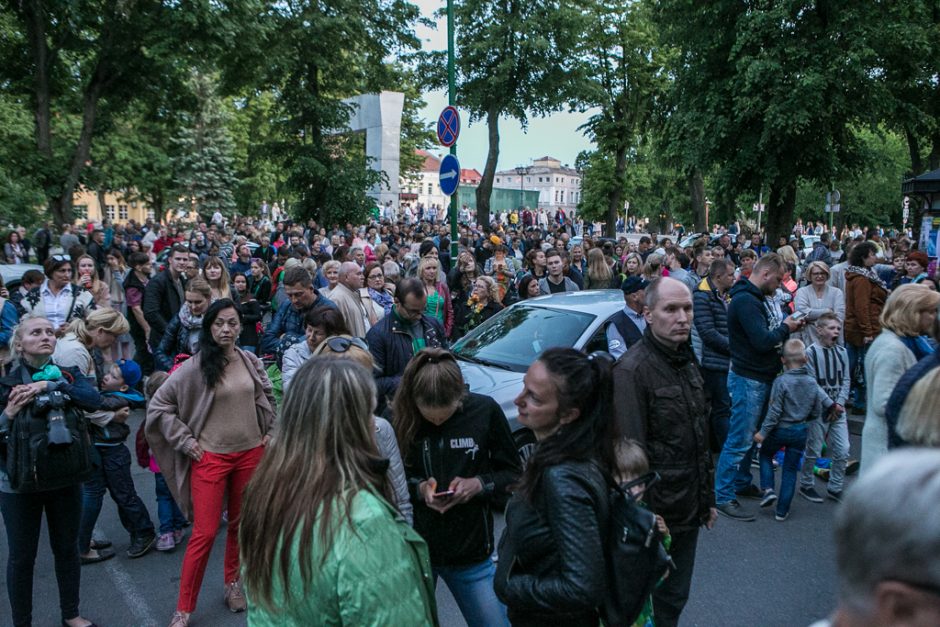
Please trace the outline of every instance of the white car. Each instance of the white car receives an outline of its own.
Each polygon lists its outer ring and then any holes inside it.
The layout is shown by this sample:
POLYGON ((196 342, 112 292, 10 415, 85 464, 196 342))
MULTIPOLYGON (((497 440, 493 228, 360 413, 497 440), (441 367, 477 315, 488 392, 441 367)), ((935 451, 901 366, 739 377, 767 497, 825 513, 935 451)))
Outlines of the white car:
POLYGON ((607 350, 606 327, 610 318, 624 307, 624 298, 620 290, 589 290, 537 297, 521 301, 495 315, 455 343, 453 351, 458 360, 466 383, 471 391, 489 396, 498 402, 506 415, 521 455, 524 459, 531 453, 535 440, 532 432, 517 422, 518 413, 513 401, 520 392, 525 372, 544 350, 554 347, 573 347, 588 353, 607 350))

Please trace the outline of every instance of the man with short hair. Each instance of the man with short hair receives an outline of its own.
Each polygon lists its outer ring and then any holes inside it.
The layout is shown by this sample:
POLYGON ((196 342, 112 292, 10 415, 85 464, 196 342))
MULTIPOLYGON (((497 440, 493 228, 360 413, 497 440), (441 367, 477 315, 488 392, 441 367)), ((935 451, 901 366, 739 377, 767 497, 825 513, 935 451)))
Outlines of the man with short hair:
POLYGON ((650 470, 660 474, 661 480, 646 491, 644 498, 651 510, 663 517, 672 537, 670 553, 677 569, 655 589, 653 596, 653 609, 657 626, 676 626, 689 596, 699 528, 703 525, 711 529, 715 521, 712 461, 707 442, 708 412, 703 380, 693 359, 688 343, 693 317, 692 295, 683 283, 667 277, 655 280, 646 287, 646 305, 644 313, 647 324, 643 337, 617 363, 613 370, 614 388, 614 413, 623 437, 635 440, 647 452, 650 470))
POLYGON ((732 404, 728 434, 719 458, 715 475, 715 497, 719 513, 739 521, 752 521, 756 518, 740 504, 736 497, 761 498, 763 493, 752 483, 751 466, 754 450, 753 436, 766 412, 771 385, 781 368, 779 349, 792 333, 802 328, 803 323, 789 316, 781 324, 766 298, 775 293, 788 266, 777 253, 769 253, 758 259, 749 279, 740 279, 731 289, 731 301, 728 311, 728 329, 731 367, 728 376, 728 388, 732 404))
POLYGON ((91 240, 88 245, 86 253, 94 259, 99 278, 103 276, 104 270, 108 266, 107 261, 107 256, 104 245, 105 233, 103 230, 97 229, 91 234, 91 240))
POLYGON ((545 295, 550 294, 579 291, 577 284, 571 279, 564 275, 564 261, 561 255, 557 249, 552 248, 545 253, 547 272, 546 276, 539 280, 539 284, 540 294, 545 295))
POLYGON ((645 263, 648 256, 653 252, 652 243, 652 239, 648 236, 645 235, 640 238, 637 251, 644 263, 645 263))
POLYGON ((707 393, 710 397, 711 410, 709 418, 712 449, 715 453, 721 452, 728 430, 728 423, 731 410, 731 403, 727 388, 727 376, 730 360, 730 340, 728 331, 727 312, 730 300, 729 292, 734 282, 734 264, 724 258, 712 262, 708 275, 693 294, 694 312, 694 325, 701 343, 701 370, 707 393))
POLYGON ((127 260, 130 269, 124 281, 123 285, 127 310, 127 317, 130 327, 130 334, 135 346, 134 361, 139 364, 145 377, 153 373, 154 366, 153 355, 147 347, 147 339, 150 333, 150 325, 147 321, 142 307, 146 291, 146 287, 151 280, 152 264, 148 254, 141 252, 136 252, 131 254, 127 260))
POLYGON ((382 408, 395 394, 406 366, 414 354, 425 348, 448 348, 443 326, 436 318, 424 314, 427 296, 422 282, 416 278, 404 278, 396 286, 395 303, 390 314, 382 318, 366 335, 366 340, 375 363, 375 375, 379 396, 380 409, 376 413, 381 413, 382 408))
POLYGON ((710 265, 713 260, 712 251, 706 240, 699 240, 693 248, 694 267, 690 267, 683 282, 689 287, 690 293, 694 293, 703 279, 707 275, 710 265))
POLYGON ((839 582, 839 604, 830 619, 815 623, 812 627, 841 627, 932 626, 940 624, 940 532, 937 504, 940 500, 940 452, 935 449, 905 449, 885 456, 854 484, 836 511, 835 530, 837 575, 839 582))
POLYGON ((621 287, 624 297, 625 305, 623 309, 612 317, 607 325, 606 333, 608 352, 617 360, 642 338, 647 325, 644 314, 645 302, 645 290, 650 284, 642 276, 631 276, 624 280, 621 287))
POLYGON ((150 326, 150 333, 148 339, 151 348, 155 350, 160 344, 167 326, 172 319, 178 314, 184 300, 184 291, 187 280, 185 273, 189 264, 189 251, 183 245, 175 244, 167 260, 167 268, 148 282, 145 288, 142 308, 146 321, 150 326))
POLYGON ((65 254, 68 254, 71 249, 81 244, 79 237, 74 232, 74 227, 70 224, 63 225, 63 231, 60 237, 60 244, 65 254))
POLYGON ((330 293, 330 298, 341 312, 352 335, 356 337, 364 338, 371 326, 368 314, 362 301, 360 291, 364 283, 364 275, 362 267, 354 261, 346 261, 341 264, 339 272, 339 281, 334 289, 330 293))
POLYGON ((307 270, 302 265, 296 265, 283 272, 282 281, 285 296, 289 301, 279 307, 273 319, 266 329, 261 341, 261 355, 274 354, 280 356, 293 344, 304 339, 305 335, 304 315, 315 306, 325 306, 336 307, 335 303, 314 288, 312 278, 307 270))

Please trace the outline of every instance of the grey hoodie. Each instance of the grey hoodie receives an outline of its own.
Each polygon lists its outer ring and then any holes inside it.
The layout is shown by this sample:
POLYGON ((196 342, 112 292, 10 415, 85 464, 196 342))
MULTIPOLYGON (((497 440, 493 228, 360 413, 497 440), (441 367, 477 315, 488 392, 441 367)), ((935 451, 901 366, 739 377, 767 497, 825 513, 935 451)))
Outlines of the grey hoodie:
POLYGON ((760 434, 765 438, 778 427, 785 428, 806 421, 818 419, 833 403, 805 366, 788 370, 774 380, 770 395, 770 402, 767 415, 760 429, 760 434))

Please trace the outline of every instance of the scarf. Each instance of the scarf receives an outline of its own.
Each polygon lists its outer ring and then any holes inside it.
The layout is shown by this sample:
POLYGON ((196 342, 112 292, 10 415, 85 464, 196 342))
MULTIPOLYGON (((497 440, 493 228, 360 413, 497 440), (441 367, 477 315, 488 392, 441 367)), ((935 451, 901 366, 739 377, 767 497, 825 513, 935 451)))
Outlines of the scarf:
POLYGON ((391 312, 394 302, 393 297, 383 290, 381 291, 374 290, 373 288, 368 288, 368 292, 372 300, 377 304, 382 307, 386 316, 391 312))
POLYGON ((872 268, 868 268, 851 265, 846 267, 846 273, 854 273, 866 277, 872 282, 879 286, 887 292, 890 291, 888 287, 872 268))
POLYGON ((906 336, 899 336, 899 338, 914 355, 918 361, 927 356, 933 354, 935 349, 928 338, 925 336, 918 336, 914 337, 906 336))
POLYGON ((193 315, 188 304, 184 303, 181 308, 178 315, 182 325, 186 328, 191 331, 195 329, 201 328, 202 322, 202 316, 197 316, 193 315))
POLYGON ((34 373, 31 378, 34 382, 43 381, 56 381, 62 378, 62 372, 55 364, 46 364, 42 369, 34 373))

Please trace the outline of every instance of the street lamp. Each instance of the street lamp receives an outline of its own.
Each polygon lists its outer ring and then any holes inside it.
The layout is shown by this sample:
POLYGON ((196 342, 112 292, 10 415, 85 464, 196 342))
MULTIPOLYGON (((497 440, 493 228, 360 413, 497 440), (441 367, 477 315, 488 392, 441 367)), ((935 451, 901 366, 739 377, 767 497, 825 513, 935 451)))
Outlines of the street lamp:
POLYGON ((515 169, 516 173, 520 176, 520 209, 524 209, 524 176, 528 174, 532 169, 528 166, 517 166, 515 169))

